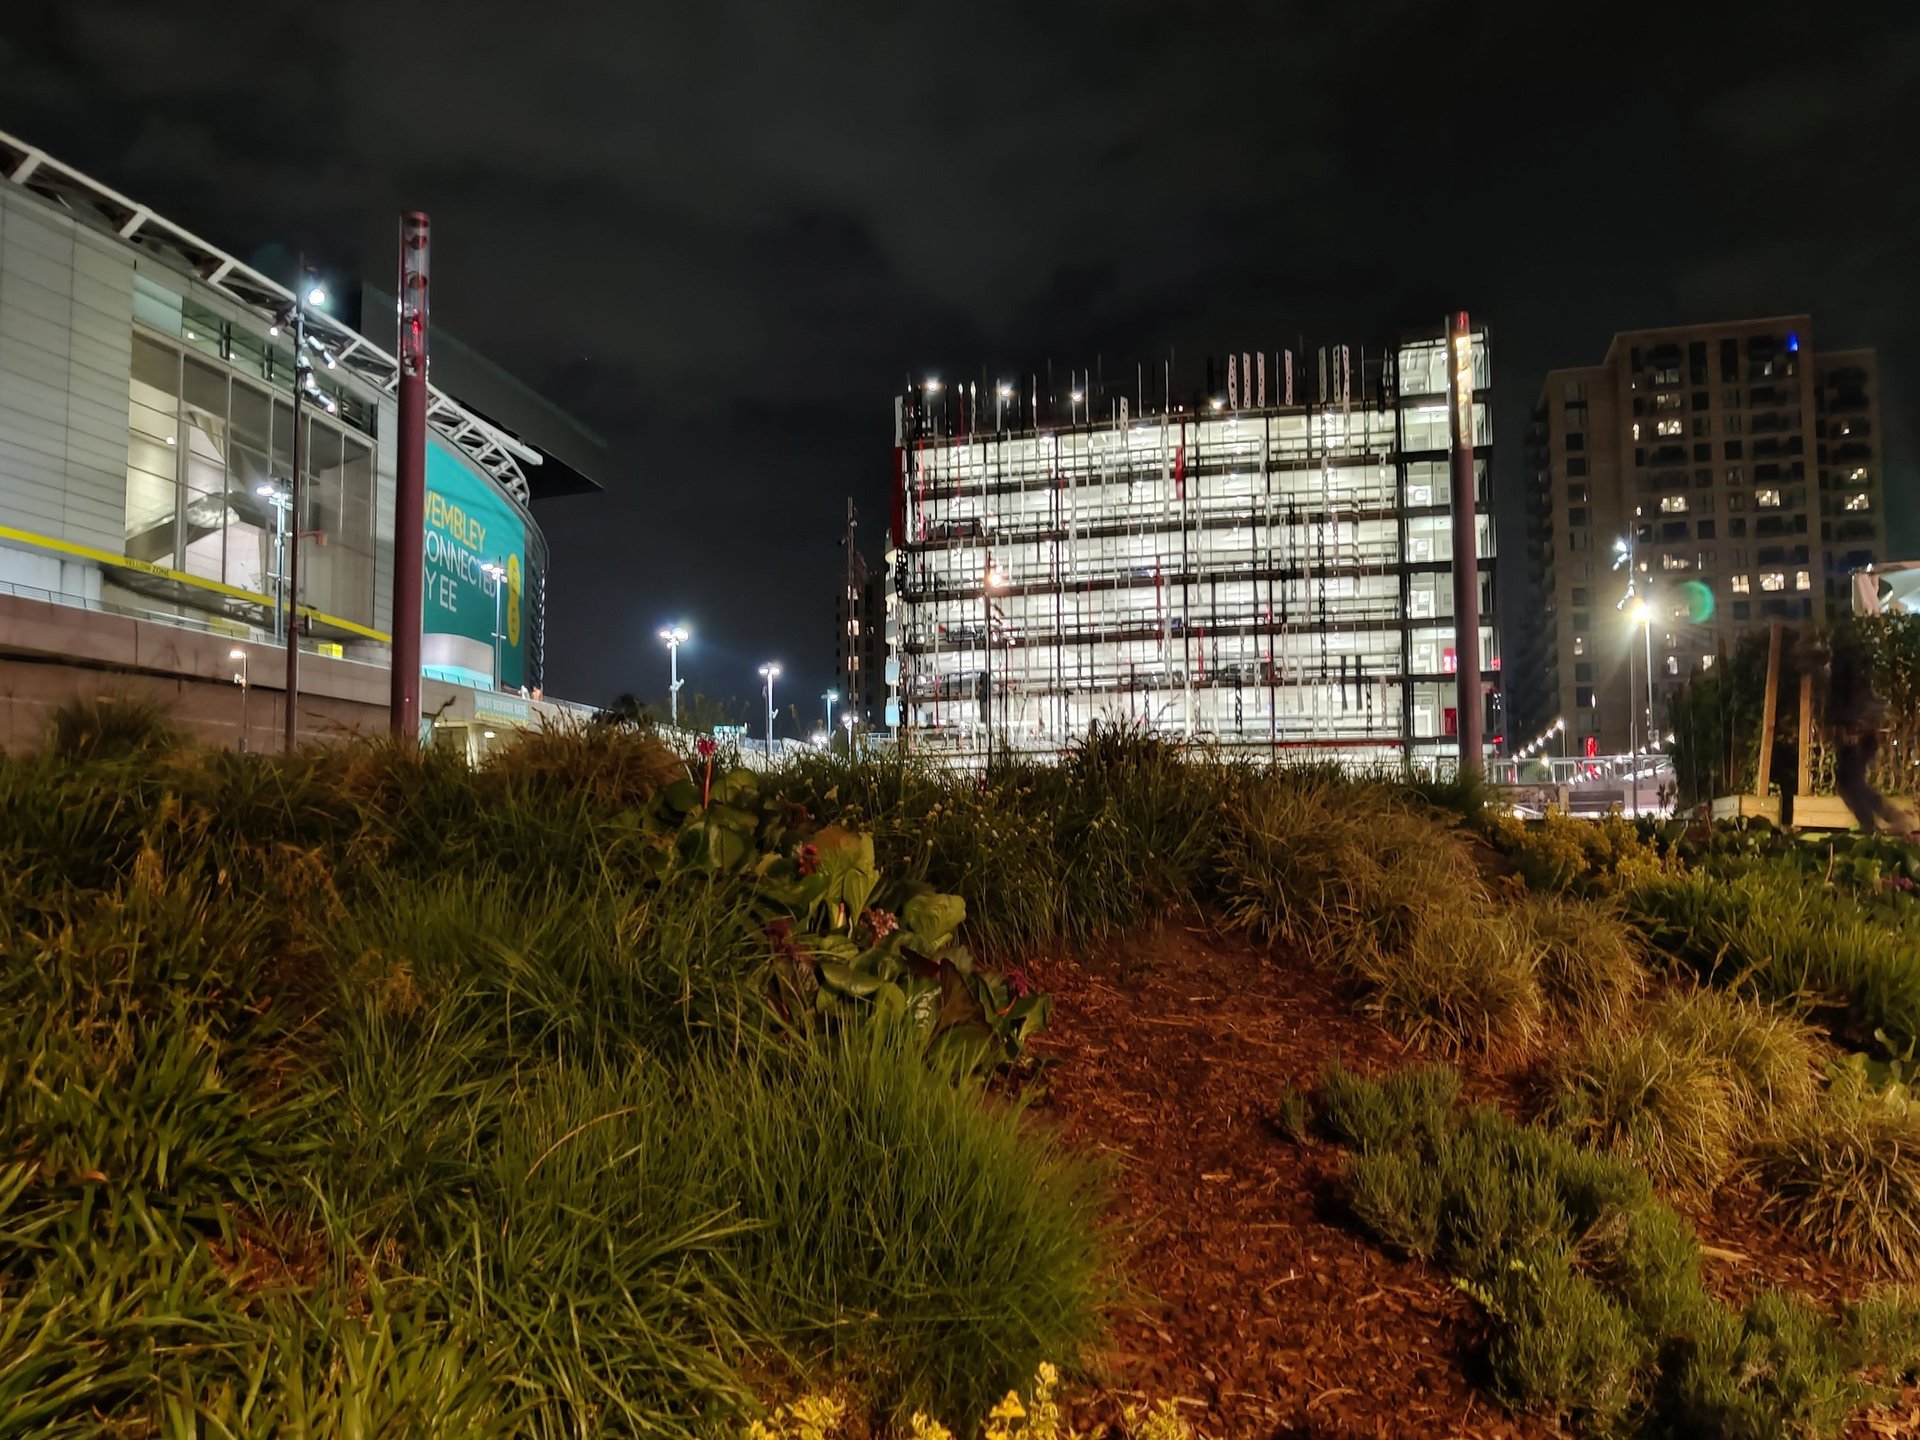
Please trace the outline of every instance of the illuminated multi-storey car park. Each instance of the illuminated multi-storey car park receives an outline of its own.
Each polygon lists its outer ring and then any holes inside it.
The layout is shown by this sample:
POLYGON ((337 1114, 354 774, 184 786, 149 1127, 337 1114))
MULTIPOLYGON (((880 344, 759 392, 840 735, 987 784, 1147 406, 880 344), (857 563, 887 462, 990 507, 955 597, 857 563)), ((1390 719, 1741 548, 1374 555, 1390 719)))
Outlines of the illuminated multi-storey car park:
MULTIPOLYGON (((896 403, 897 483, 891 633, 900 738, 909 749, 976 760, 988 754, 1058 752, 1101 722, 1135 725, 1244 752, 1319 752, 1353 763, 1453 760, 1458 750, 1446 343, 1438 329, 1371 356, 1339 346, 1303 359, 1285 352, 1236 359, 1224 393, 1133 414, 1136 385, 1060 393, 1058 417, 1038 386, 922 383, 896 403)), ((1485 507, 1491 438, 1486 339, 1474 330, 1472 420, 1477 494, 1485 507)), ((1490 514, 1477 517, 1480 615, 1493 614, 1494 547, 1490 514)), ((1480 652, 1490 676, 1498 670, 1492 626, 1481 625, 1480 652)))

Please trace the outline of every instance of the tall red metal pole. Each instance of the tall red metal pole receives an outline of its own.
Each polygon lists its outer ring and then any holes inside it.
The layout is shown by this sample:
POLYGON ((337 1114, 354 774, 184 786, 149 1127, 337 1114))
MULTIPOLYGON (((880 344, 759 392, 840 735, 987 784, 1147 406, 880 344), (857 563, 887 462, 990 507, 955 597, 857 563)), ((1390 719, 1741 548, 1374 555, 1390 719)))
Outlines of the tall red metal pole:
POLYGON ((393 734, 409 744, 418 742, 420 726, 421 646, 424 594, 424 516, 428 354, 429 219, 424 212, 407 212, 401 218, 398 355, 400 368, 395 521, 390 723, 393 734))
POLYGON ((1452 551, 1456 668, 1456 705, 1460 771, 1478 773, 1483 767, 1484 698, 1482 693, 1473 416, 1474 377, 1471 327, 1467 311, 1448 316, 1447 333, 1451 428, 1451 473, 1452 551))

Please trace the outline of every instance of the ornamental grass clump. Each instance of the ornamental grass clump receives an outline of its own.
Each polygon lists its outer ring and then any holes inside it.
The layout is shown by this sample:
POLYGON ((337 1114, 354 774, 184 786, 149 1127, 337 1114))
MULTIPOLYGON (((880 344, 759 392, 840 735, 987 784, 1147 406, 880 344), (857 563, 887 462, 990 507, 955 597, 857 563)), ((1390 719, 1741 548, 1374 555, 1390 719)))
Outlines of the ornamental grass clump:
POLYGON ((1662 1184, 1685 1189, 1709 1189, 1727 1175, 1735 1158, 1736 1115, 1729 1082, 1718 1059, 1653 1028, 1619 1032, 1597 1029, 1558 1071, 1552 1116, 1560 1128, 1590 1144, 1642 1167, 1662 1184))
POLYGON ((1530 934, 1541 991, 1549 1009, 1585 1028, 1605 1028, 1619 1024, 1627 1017, 1645 989, 1646 977, 1636 937, 1608 906, 1554 895, 1528 895, 1520 901, 1518 918, 1530 934))
POLYGON ((1532 936, 1525 924, 1509 912, 1492 908, 1455 913, 1448 921, 1424 920, 1401 947, 1362 947, 1353 966, 1368 988, 1367 1006, 1392 1029, 1426 1048, 1451 1056, 1470 1050, 1523 1054, 1540 1038, 1545 1013, 1532 936))
POLYGON ((1818 1101, 1800 1110, 1763 1145, 1756 1165, 1767 1209, 1811 1243, 1851 1263, 1907 1279, 1920 1273, 1920 1109, 1901 1086, 1877 1091, 1857 1067, 1841 1067, 1818 1101))
POLYGON ((1696 1192, 1717 1186, 1754 1147, 1813 1103, 1818 1087, 1821 1054, 1807 1028, 1763 1002, 1705 988, 1674 991, 1652 1003, 1631 1029, 1594 1025, 1555 1071, 1552 1110, 1556 1123, 1581 1139, 1642 1166, 1661 1184, 1696 1192))

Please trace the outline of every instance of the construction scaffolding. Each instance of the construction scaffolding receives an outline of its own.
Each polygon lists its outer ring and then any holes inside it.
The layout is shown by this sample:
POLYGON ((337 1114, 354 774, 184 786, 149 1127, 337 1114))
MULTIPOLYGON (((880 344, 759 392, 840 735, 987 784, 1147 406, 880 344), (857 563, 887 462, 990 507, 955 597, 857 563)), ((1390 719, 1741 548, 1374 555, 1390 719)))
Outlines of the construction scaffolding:
MULTIPOLYGON (((1342 346, 1320 349, 1311 382, 1294 351, 1232 357, 1222 386, 1173 403, 1170 362, 1149 415, 1145 370, 1125 389, 1077 374, 1067 386, 920 382, 898 399, 890 625, 900 742, 910 749, 976 761, 993 755, 1057 753, 1103 721, 1245 751, 1319 751, 1352 763, 1452 761, 1457 753, 1447 340, 1437 329, 1370 358, 1342 346)), ((1491 437, 1485 332, 1474 330, 1472 413, 1477 492, 1485 502, 1491 437)), ((1492 518, 1482 510, 1476 522, 1481 615, 1494 614, 1492 518)), ((1492 627, 1481 627, 1480 653, 1498 674, 1492 627)))

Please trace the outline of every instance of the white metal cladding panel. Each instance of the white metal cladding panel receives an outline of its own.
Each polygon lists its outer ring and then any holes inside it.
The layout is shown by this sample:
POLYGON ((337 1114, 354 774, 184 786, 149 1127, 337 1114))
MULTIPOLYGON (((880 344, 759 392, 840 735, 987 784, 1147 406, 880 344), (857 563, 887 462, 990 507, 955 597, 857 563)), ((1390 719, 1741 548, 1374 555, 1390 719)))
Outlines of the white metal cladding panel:
POLYGON ((64 471, 64 461, 13 442, 7 432, 4 408, 0 410, 0 523, 45 533, 57 531, 61 523, 61 500, 64 471))
POLYGON ((126 422, 131 343, 131 259, 111 242, 11 196, 0 193, 0 523, 12 523, 117 552, 123 547, 127 440, 126 422))

